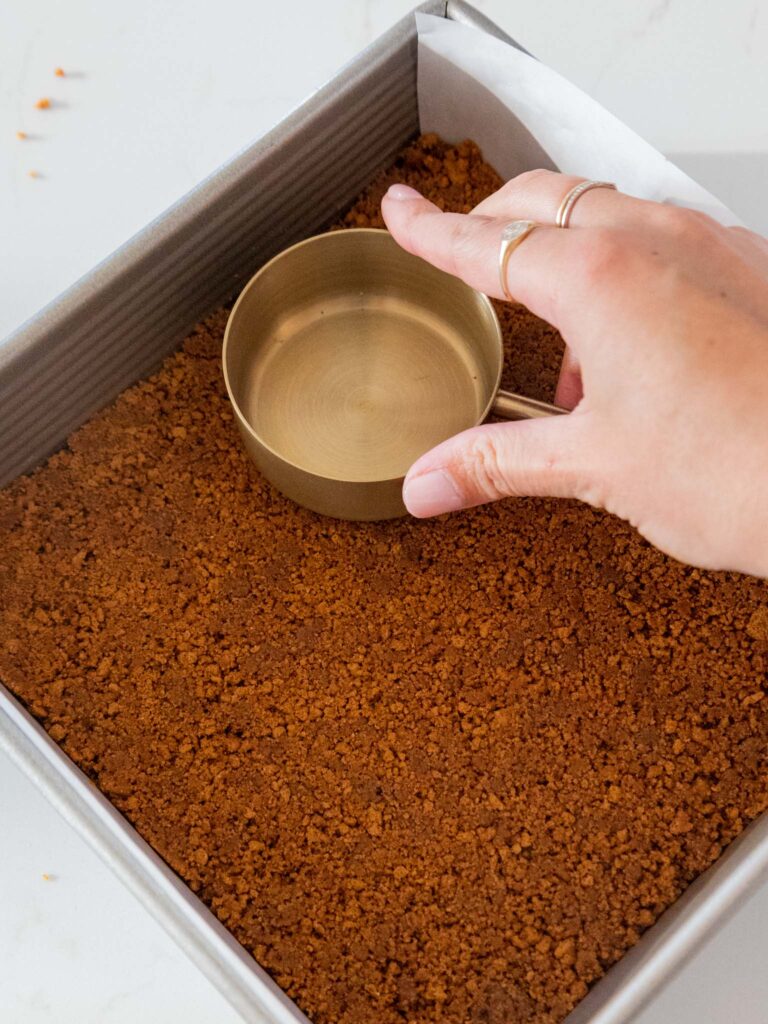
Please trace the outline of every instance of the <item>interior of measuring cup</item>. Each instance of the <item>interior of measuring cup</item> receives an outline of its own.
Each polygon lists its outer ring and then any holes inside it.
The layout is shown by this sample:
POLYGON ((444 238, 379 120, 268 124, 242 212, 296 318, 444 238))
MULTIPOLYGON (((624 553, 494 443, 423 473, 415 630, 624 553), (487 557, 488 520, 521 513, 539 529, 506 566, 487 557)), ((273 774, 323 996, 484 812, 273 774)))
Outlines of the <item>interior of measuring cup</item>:
POLYGON ((481 420, 497 387, 501 361, 498 327, 490 303, 467 286, 401 250, 386 232, 364 230, 333 233, 306 241, 273 260, 253 281, 235 309, 230 329, 234 372, 229 371, 236 402, 257 437, 283 459, 318 476, 347 481, 376 481, 402 477, 416 458, 434 445, 481 420))

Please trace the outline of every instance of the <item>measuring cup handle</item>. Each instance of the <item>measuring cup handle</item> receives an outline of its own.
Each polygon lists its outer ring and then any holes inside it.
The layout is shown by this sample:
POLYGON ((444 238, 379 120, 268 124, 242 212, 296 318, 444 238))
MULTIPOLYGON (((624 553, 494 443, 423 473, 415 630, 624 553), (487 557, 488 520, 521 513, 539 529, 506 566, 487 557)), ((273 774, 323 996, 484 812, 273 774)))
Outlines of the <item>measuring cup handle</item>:
POLYGON ((499 390, 496 395, 492 409, 494 415, 511 420, 528 419, 565 414, 567 410, 551 404, 510 392, 499 390))

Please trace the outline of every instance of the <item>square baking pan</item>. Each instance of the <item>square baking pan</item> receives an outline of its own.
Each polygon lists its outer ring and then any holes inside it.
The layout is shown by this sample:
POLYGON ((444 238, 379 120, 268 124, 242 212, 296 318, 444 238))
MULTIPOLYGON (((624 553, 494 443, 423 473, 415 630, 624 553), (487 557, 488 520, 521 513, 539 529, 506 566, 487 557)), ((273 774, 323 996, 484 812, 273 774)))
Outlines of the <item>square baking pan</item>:
MULTIPOLYGON (((410 15, 392 28, 265 137, 223 167, 0 345, 0 486, 31 470, 65 442, 68 435, 122 390, 151 372, 200 319, 232 297, 258 266, 282 248, 327 226, 420 129, 416 87, 417 42, 414 18, 410 15)), ((306 1022, 306 1018, 219 922, 0 684, 0 744, 165 928, 247 1022, 277 1024, 306 1022)), ((567 1019, 568 1024, 615 1024, 632 1021, 651 996, 680 971, 708 936, 756 890, 768 871, 768 814, 752 824, 597 984, 567 1019)), ((428 2, 417 9, 462 22, 512 42, 480 13, 462 2, 428 2)))

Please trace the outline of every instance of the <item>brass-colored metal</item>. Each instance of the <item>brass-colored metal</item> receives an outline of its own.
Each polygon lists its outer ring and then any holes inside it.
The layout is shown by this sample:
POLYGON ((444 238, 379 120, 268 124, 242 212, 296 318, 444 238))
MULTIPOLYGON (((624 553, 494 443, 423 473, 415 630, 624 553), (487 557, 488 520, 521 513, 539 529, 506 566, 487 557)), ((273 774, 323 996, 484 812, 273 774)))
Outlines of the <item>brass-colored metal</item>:
POLYGON ((569 190, 563 198, 556 214, 555 225, 562 228, 568 228, 573 209, 578 200, 587 192, 593 189, 602 188, 616 190, 616 185, 610 182, 591 180, 584 180, 569 190))
POLYGON ((415 459, 439 442, 482 421, 493 408, 499 415, 540 416, 544 404, 498 391, 503 355, 501 330, 489 299, 399 247, 386 230, 354 229, 312 237, 282 252, 258 271, 237 300, 226 327, 223 352, 225 382, 246 448, 260 470, 284 494, 312 510, 339 518, 362 520, 386 519, 406 514, 401 495, 403 476, 415 459))
POLYGON ((508 263, 511 255, 533 231, 537 226, 536 222, 524 220, 516 220, 506 224, 502 232, 499 253, 499 279, 502 292, 508 301, 515 301, 514 297, 509 290, 507 280, 508 263))
POLYGON ((493 415, 509 420, 530 419, 566 414, 567 410, 546 402, 498 389, 492 408, 493 415))

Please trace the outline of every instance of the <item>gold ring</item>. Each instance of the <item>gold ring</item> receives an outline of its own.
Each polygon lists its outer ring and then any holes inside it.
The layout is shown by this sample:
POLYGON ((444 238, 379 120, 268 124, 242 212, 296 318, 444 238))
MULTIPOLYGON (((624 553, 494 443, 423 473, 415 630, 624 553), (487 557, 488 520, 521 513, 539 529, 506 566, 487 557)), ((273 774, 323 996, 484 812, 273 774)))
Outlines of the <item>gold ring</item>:
POLYGON ((608 182, 591 180, 585 180, 570 189, 564 197, 558 209, 555 222, 557 227, 566 228, 568 227, 573 208, 580 197, 590 190, 598 188, 604 188, 616 190, 616 184, 608 182))
POLYGON ((502 232, 499 254, 499 273, 501 289, 505 297, 510 301, 516 301, 509 291, 507 284, 507 266, 512 253, 531 233, 538 226, 535 221, 517 220, 509 223, 505 226, 502 232))

